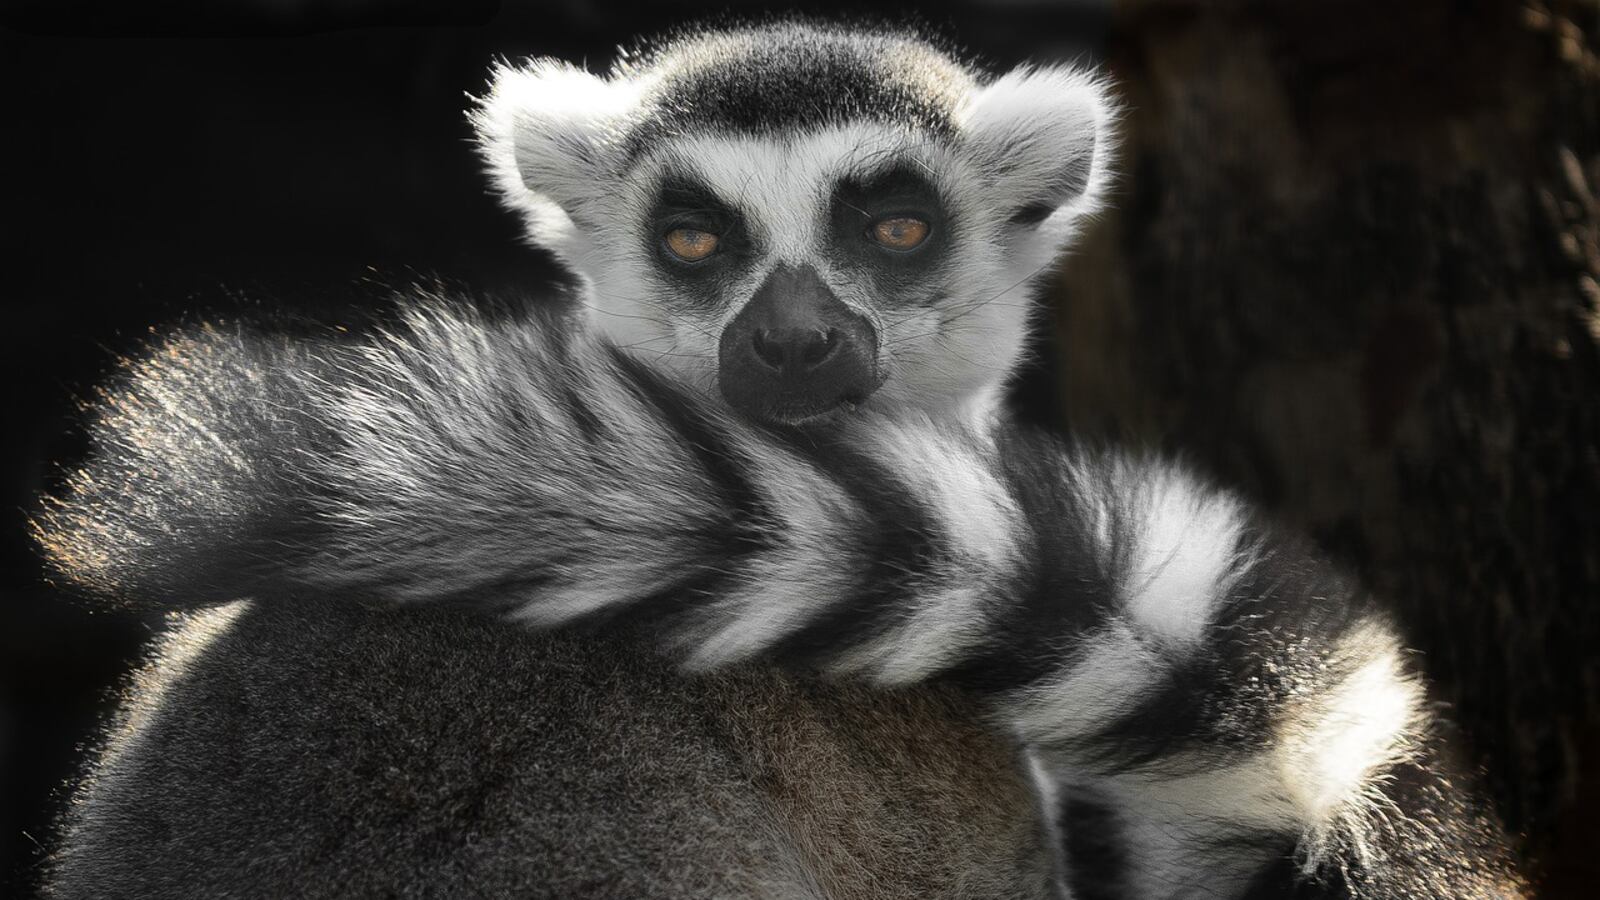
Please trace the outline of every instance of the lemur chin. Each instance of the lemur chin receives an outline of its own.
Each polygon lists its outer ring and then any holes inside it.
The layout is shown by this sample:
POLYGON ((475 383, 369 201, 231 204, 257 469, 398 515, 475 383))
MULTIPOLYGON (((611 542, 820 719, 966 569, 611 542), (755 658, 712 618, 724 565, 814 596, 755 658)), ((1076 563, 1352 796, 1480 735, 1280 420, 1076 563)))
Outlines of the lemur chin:
POLYGON ((878 409, 949 408, 992 398, 1025 347, 1027 290, 1053 263, 1106 191, 1114 114, 1098 78, 1073 67, 1025 68, 994 78, 968 68, 924 41, 899 34, 794 26, 695 35, 624 58, 604 77, 552 59, 500 68, 474 114, 482 153, 506 202, 523 215, 529 240, 552 251, 588 284, 588 321, 618 345, 667 365, 757 421, 796 423, 866 403, 878 409))

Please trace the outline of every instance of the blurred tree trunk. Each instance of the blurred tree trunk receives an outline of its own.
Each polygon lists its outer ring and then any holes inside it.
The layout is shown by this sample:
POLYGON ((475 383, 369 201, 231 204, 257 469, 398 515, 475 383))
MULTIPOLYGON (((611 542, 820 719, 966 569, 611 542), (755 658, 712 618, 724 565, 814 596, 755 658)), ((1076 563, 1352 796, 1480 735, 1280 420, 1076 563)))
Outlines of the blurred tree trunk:
POLYGON ((1592 886, 1597 813, 1573 817, 1582 782, 1581 747, 1594 750, 1600 591, 1600 274, 1600 2, 1586 0, 1456 4, 1431 0, 1308 3, 1166 0, 1117 6, 1108 55, 1127 102, 1121 169, 1127 173, 1110 212, 1068 270, 1055 304, 1061 397, 1072 426, 1174 448, 1315 535, 1400 605, 1413 642, 1500 792, 1504 814, 1549 871, 1551 897, 1580 875, 1592 886))

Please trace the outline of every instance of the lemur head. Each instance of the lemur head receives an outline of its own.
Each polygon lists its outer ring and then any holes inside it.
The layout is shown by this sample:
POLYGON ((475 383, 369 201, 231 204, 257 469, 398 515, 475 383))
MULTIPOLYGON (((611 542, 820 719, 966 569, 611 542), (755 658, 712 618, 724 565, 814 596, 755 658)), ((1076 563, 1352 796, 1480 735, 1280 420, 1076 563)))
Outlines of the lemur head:
POLYGON ((740 30, 700 32, 621 59, 605 77, 548 58, 499 69, 474 115, 484 155, 508 205, 522 213, 532 241, 551 250, 590 283, 590 321, 620 345, 660 359, 757 420, 798 422, 861 403, 945 406, 988 395, 1003 382, 1024 346, 1029 283, 1052 265, 1107 182, 1112 117, 1100 80, 1076 68, 1023 68, 992 78, 918 39, 894 33, 796 23, 740 30))

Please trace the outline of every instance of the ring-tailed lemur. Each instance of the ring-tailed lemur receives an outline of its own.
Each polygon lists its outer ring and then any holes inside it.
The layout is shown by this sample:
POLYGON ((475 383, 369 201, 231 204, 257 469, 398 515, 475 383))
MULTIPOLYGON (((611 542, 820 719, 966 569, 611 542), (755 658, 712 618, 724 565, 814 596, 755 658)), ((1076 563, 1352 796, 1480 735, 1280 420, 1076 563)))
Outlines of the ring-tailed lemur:
POLYGON ((909 410, 988 396, 1020 344, 1021 313, 993 298, 1049 262, 1088 203, 1104 162, 1104 106, 1083 76, 1043 69, 985 83, 920 42, 791 26, 690 38, 608 81, 552 65, 505 73, 478 115, 490 160, 538 238, 588 275, 609 345, 560 320, 434 310, 365 345, 201 332, 164 344, 103 399, 96 458, 38 525, 56 571, 104 594, 181 607, 252 598, 181 633, 86 783, 57 872, 60 893, 538 892, 553 896, 1048 896, 1060 877, 1053 849, 1071 849, 1070 877, 1081 896, 1269 895, 1297 872, 1298 890, 1362 896, 1516 895, 1521 889, 1496 828, 1444 754, 1434 720, 1383 613, 1328 566, 1180 470, 1130 456, 1071 449, 982 415, 929 417, 909 410), (369 611, 398 601, 498 609, 534 626, 592 622, 605 632, 640 628, 696 670, 774 658, 911 692, 806 694, 795 682, 746 669, 662 688, 663 670, 605 634, 536 641, 444 617, 369 611), (1025 755, 973 734, 960 687, 1025 755), (1101 833, 1056 831, 1088 810, 1102 816, 1101 833), (984 358, 939 366, 962 347, 984 358), (1026 768, 1044 816, 1016 778, 1026 768))

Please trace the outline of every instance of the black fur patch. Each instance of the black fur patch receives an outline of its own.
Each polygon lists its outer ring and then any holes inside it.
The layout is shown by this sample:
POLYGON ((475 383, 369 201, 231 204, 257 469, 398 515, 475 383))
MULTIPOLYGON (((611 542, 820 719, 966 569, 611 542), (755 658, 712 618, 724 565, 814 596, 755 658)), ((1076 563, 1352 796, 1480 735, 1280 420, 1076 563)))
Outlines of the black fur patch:
POLYGON ((1057 810, 1051 810, 1063 840, 1066 857, 1067 881, 1076 900, 1117 900, 1126 896, 1124 878, 1128 862, 1126 845, 1119 820, 1108 802, 1083 789, 1073 788, 1060 798, 1057 810))
POLYGON ((693 132, 758 135, 815 128, 843 121, 872 120, 918 127, 937 134, 952 134, 956 99, 973 81, 969 70, 923 42, 902 36, 801 24, 786 24, 765 28, 700 35, 669 44, 632 70, 655 72, 662 79, 646 100, 652 110, 626 139, 627 156, 632 159, 666 137, 693 132))

